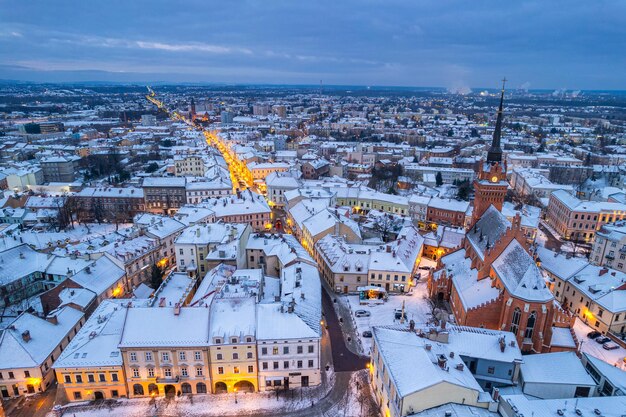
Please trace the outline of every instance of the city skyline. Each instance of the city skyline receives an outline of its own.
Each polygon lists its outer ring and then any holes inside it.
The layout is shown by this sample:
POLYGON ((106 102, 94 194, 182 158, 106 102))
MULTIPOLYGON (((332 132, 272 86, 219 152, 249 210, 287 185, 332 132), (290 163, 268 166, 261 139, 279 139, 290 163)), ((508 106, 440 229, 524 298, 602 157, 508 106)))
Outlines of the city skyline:
POLYGON ((70 2, 15 4, 2 15, 0 34, 0 79, 42 82, 80 82, 84 81, 317 85, 321 79, 327 85, 354 85, 442 87, 452 91, 465 92, 470 89, 495 87, 504 73, 511 80, 510 89, 623 90, 624 44, 625 28, 620 23, 626 5, 608 1, 591 4, 580 2, 553 2, 548 5, 535 1, 500 8, 496 2, 467 5, 458 2, 409 4, 372 1, 365 4, 348 2, 307 5, 276 2, 267 3, 210 4, 189 2, 182 6, 165 3, 141 2, 75 6, 70 2))

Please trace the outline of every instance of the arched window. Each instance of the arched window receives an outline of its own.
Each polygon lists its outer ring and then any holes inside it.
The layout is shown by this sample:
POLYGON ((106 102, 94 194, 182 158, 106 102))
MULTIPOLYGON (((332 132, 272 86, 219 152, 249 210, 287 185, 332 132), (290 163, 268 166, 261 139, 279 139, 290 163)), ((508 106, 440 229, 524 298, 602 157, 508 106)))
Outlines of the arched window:
POLYGON ((525 331, 524 337, 529 339, 532 338, 533 332, 535 326, 537 315, 536 311, 532 311, 528 318, 525 331))
POLYGON ((181 390, 183 394, 191 394, 192 392, 192 388, 190 384, 188 383, 183 383, 181 386, 181 390))
POLYGON ((140 384, 134 384, 133 387, 133 394, 136 395, 144 395, 144 389, 142 385, 140 384))
POLYGON ((205 383, 199 382, 196 386, 196 390, 198 394, 203 393, 207 393, 207 388, 205 383))
POLYGON ((516 307, 514 310, 511 323, 510 330, 513 334, 517 335, 518 334, 520 318, 521 316, 521 311, 519 307, 516 307))
POLYGON ((148 389, 148 391, 150 395, 154 394, 155 395, 159 395, 159 389, 157 385, 155 384, 149 384, 148 389))

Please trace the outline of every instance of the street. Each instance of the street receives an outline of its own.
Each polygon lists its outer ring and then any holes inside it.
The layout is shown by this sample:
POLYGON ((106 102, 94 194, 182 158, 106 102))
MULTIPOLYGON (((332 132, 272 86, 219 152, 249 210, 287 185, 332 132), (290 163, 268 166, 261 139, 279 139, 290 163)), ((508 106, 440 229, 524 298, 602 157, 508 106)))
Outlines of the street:
POLYGON ((52 409, 56 395, 57 390, 55 385, 50 387, 47 391, 22 400, 17 400, 17 403, 5 402, 5 409, 8 417, 45 417, 48 412, 52 409))

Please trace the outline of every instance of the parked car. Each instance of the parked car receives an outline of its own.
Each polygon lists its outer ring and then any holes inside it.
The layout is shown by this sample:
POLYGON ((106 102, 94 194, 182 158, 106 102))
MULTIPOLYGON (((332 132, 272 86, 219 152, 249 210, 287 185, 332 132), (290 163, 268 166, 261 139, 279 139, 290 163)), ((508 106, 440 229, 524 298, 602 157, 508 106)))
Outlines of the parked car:
POLYGON ((608 342, 606 343, 605 343, 601 346, 606 350, 611 350, 618 349, 619 347, 616 343, 612 342, 608 342))
POLYGON ((417 268, 419 269, 429 271, 431 270, 431 267, 425 266, 421 266, 417 268))
POLYGON ((358 310, 356 311, 355 312, 355 316, 358 317, 370 317, 371 313, 365 310, 358 310))
POLYGON ((601 334, 599 331, 592 331, 587 334, 587 338, 594 339, 598 337, 602 335, 601 334))
POLYGON ((367 338, 371 338, 372 336, 372 332, 370 331, 364 331, 362 334, 363 337, 367 338))
POLYGON ((399 320, 403 318, 406 319, 406 310, 404 313, 404 317, 402 309, 398 308, 397 307, 394 311, 394 316, 396 320, 399 320))
POLYGON ((596 343, 601 344, 603 344, 611 341, 611 339, 605 336, 600 336, 595 339, 596 343))

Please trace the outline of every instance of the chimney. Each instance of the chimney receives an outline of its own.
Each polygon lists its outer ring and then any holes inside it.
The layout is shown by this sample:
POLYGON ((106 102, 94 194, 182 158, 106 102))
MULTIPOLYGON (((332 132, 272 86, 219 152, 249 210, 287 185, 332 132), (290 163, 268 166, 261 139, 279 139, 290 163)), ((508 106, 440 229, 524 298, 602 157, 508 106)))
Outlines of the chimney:
POLYGON ((441 354, 437 356, 437 359, 438 365, 441 369, 445 369, 446 368, 447 358, 442 354, 441 354))
POLYGON ((506 347, 505 338, 503 337, 501 337, 499 341, 500 348, 501 352, 504 352, 506 347))
POLYGON ((599 276, 602 276, 606 274, 606 272, 607 274, 609 270, 606 268, 604 268, 599 271, 599 276))
POLYGON ((391 246, 389 245, 386 246, 386 251, 387 253, 391 253, 391 246))
POLYGON ((499 397, 499 388, 495 388, 495 387, 493 388, 492 397, 493 401, 498 401, 499 397))
POLYGON ((455 368, 460 371, 463 371, 464 367, 464 364, 462 363, 460 363, 456 365, 455 368))
POLYGON ((59 324, 58 323, 58 320, 57 315, 48 315, 46 318, 47 321, 55 325, 59 324))
POLYGON ((431 351, 432 347, 432 345, 430 344, 425 344, 425 348, 427 351, 431 351))
POLYGON ((24 330, 26 331, 22 332, 22 338, 24 342, 29 342, 31 340, 31 336, 29 330, 24 330))

